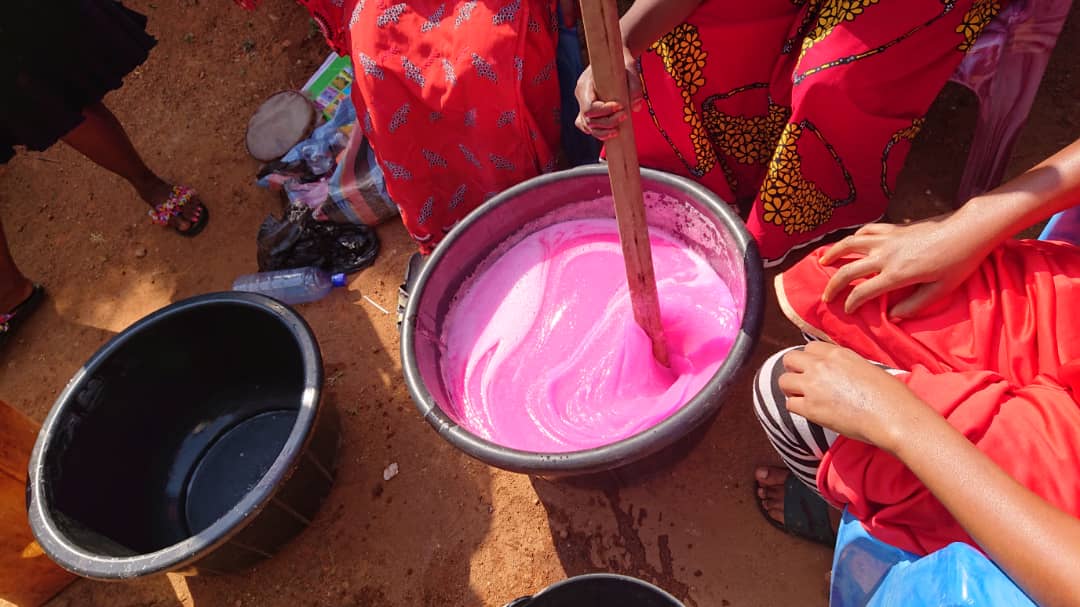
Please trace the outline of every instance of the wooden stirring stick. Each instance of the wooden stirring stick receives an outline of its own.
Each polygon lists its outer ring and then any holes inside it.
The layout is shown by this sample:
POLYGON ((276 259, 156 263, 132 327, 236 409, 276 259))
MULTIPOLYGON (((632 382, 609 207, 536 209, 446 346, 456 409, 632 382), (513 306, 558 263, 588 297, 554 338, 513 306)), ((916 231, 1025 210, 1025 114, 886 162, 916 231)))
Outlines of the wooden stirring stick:
MULTIPOLYGON (((632 124, 629 118, 618 126, 618 135, 606 142, 606 156, 620 238, 622 246, 629 289, 635 319, 651 340, 655 359, 665 366, 669 366, 669 355, 664 338, 643 197, 639 164, 632 124)), ((582 18, 598 99, 616 101, 629 113, 631 107, 623 55, 619 19, 615 0, 581 0, 582 18)))

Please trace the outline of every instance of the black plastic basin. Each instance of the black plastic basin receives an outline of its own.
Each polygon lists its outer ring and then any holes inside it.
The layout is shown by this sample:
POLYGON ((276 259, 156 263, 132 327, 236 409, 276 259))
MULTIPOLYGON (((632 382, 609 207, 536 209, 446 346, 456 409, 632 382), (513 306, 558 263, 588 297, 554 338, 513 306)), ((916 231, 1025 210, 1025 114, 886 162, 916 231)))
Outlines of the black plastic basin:
POLYGON ((152 313, 112 339, 85 364, 62 392, 40 431, 30 462, 29 513, 31 528, 42 548, 56 563, 77 574, 96 579, 126 579, 166 571, 221 573, 243 568, 268 557, 310 523, 333 483, 339 434, 333 408, 320 406, 323 371, 318 346, 308 325, 292 310, 268 297, 246 293, 223 293, 198 296, 152 313))
POLYGON ((648 583, 638 579, 614 574, 591 574, 571 578, 550 586, 536 595, 520 598, 510 603, 504 607, 685 607, 684 604, 666 592, 648 583))

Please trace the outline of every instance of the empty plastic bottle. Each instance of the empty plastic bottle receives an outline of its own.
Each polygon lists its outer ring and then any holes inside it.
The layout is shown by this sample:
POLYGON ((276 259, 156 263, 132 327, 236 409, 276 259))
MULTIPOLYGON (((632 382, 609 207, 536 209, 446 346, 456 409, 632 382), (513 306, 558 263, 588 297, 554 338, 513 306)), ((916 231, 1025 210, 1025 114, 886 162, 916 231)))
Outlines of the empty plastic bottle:
POLYGON ((306 267, 245 275, 237 278, 233 285, 233 290, 260 293, 288 304, 296 304, 312 302, 322 299, 335 287, 340 287, 346 284, 346 274, 330 274, 318 268, 306 267))

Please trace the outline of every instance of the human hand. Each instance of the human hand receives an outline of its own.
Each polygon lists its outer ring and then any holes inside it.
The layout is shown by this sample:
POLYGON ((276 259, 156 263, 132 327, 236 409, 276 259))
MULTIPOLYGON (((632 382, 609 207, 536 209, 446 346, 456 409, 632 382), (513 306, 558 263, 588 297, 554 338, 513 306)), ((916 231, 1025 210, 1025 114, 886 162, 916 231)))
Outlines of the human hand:
POLYGON ((903 383, 879 367, 867 361, 851 350, 823 342, 811 342, 804 349, 791 351, 782 358, 786 371, 778 379, 779 386, 787 397, 787 407, 789 411, 850 438, 894 452, 900 440, 919 424, 918 418, 927 414, 937 415, 903 383))
POLYGON ((856 279, 872 276, 868 280, 854 287, 845 301, 844 311, 851 314, 868 301, 894 290, 913 285, 919 285, 911 295, 893 306, 889 313, 893 318, 908 318, 951 292, 970 276, 989 252, 990 243, 979 233, 963 226, 949 215, 901 226, 890 224, 868 224, 827 250, 820 258, 821 265, 833 265, 846 256, 854 254, 863 256, 858 259, 846 261, 828 282, 823 293, 823 301, 830 302, 856 279))
MULTIPOLYGON (((602 101, 598 99, 591 65, 584 70, 579 79, 574 92, 579 104, 579 113, 574 123, 578 129, 605 142, 618 134, 618 125, 630 117, 622 105, 614 101, 602 101)), ((634 112, 640 108, 643 98, 643 93, 636 61, 628 50, 624 48, 624 61, 630 94, 631 108, 634 112)))

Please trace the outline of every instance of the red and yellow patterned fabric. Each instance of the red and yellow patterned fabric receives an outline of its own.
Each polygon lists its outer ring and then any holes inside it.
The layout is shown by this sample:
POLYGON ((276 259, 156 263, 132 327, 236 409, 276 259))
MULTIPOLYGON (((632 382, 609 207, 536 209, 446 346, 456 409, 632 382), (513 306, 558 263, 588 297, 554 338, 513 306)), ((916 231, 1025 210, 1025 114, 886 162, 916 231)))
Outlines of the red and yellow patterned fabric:
POLYGON ((812 242, 831 232, 873 221, 883 214, 900 169, 927 110, 978 35, 1000 10, 1001 2, 987 0, 706 0, 686 22, 656 42, 640 61, 647 111, 634 114, 641 164, 694 178, 747 212, 747 224, 766 259, 777 263, 792 249, 812 242))
MULTIPOLYGON (((893 323, 886 310, 911 293, 912 288, 902 289, 865 304, 851 316, 842 311, 846 291, 831 304, 821 302, 821 292, 837 268, 819 264, 823 247, 777 278, 777 292, 786 314, 807 333, 849 347, 867 359, 911 372, 898 377, 1016 480, 1067 513, 1080 518, 1080 315, 1080 248, 1061 242, 1011 241, 996 249, 972 276, 950 296, 914 319, 893 323)), ((922 555, 956 541, 974 543, 951 515, 901 462, 875 447, 840 436, 823 457, 817 478, 818 488, 830 502, 849 509, 875 538, 922 555)))

